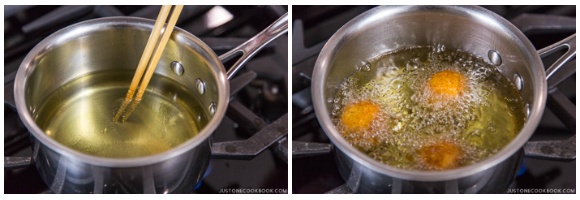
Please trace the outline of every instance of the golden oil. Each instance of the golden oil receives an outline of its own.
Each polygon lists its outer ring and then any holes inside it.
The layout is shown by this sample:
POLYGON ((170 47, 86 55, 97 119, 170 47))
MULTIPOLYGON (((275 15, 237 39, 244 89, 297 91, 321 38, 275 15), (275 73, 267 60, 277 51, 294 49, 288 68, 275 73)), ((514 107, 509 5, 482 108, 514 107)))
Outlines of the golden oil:
POLYGON ((115 158, 126 158, 146 156, 163 152, 175 147, 193 137, 198 133, 209 120, 209 116, 198 100, 178 82, 162 76, 154 75, 140 103, 136 108, 130 118, 124 123, 112 121, 113 117, 120 106, 127 91, 132 74, 114 71, 90 74, 76 79, 64 85, 48 97, 35 116, 35 120, 44 132, 58 142, 80 152, 96 156, 115 158))

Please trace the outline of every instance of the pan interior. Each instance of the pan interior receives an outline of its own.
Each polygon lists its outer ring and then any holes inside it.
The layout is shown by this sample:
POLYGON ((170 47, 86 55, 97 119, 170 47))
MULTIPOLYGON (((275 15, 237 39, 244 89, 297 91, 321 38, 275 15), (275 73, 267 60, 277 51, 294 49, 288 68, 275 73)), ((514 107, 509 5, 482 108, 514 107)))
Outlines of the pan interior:
POLYGON ((383 55, 371 61, 342 83, 340 88, 333 100, 333 121, 342 136, 352 145, 377 161, 399 168, 418 170, 447 170, 473 164, 493 155, 508 144, 520 131, 525 121, 524 104, 515 86, 494 67, 468 53, 439 47, 417 47, 402 49, 383 55))
POLYGON ((140 157, 160 153, 175 147, 193 137, 197 135, 209 120, 209 116, 197 98, 184 87, 177 82, 162 76, 154 76, 142 100, 126 122, 113 122, 112 118, 125 97, 132 74, 127 71, 106 71, 87 75, 74 80, 64 85, 47 98, 34 117, 38 125, 48 136, 62 144, 81 152, 99 157, 122 158, 140 157))

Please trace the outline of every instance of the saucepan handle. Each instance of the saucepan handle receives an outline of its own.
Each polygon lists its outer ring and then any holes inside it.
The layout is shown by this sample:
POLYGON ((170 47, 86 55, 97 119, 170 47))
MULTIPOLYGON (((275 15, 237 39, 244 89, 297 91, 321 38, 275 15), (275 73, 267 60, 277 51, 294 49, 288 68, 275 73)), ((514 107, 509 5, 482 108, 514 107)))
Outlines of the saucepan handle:
MULTIPOLYGON (((287 140, 283 138, 286 136, 288 131, 287 124, 287 115, 284 115, 272 123, 267 125, 257 117, 248 117, 255 122, 248 122, 257 128, 261 129, 251 137, 245 140, 220 142, 214 143, 211 148, 212 158, 241 159, 252 159, 267 148, 272 146, 276 146, 276 152, 283 152, 279 156, 287 161, 287 140), (256 120, 261 123, 255 123, 256 120)), ((222 55, 218 58, 223 62, 225 62, 241 53, 241 56, 227 72, 227 77, 231 82, 233 87, 231 92, 234 93, 240 89, 235 86, 245 84, 234 84, 232 83, 242 82, 253 79, 256 75, 251 73, 240 76, 232 81, 233 77, 246 63, 250 59, 266 45, 275 39, 288 31, 288 15, 286 13, 265 29, 244 43, 222 55)), ((236 101, 231 101, 228 109, 228 113, 244 113, 248 116, 253 116, 253 113, 242 106, 237 106, 236 101)))
POLYGON ((266 45, 281 35, 288 31, 288 18, 287 13, 283 15, 272 24, 268 27, 250 39, 239 46, 218 57, 222 62, 222 63, 227 61, 235 56, 239 53, 243 54, 227 72, 227 78, 230 79, 244 66, 246 62, 250 59, 266 45))
POLYGON ((570 76, 575 73, 575 69, 576 45, 576 34, 574 34, 558 42, 541 49, 537 51, 541 58, 544 58, 551 55, 556 52, 560 51, 562 49, 568 49, 565 54, 558 59, 547 69, 546 74, 548 85, 549 90, 553 89, 559 84, 563 81, 570 76))
MULTIPOLYGON (((575 104, 562 93, 558 90, 557 85, 575 73, 576 41, 575 34, 556 43, 539 50, 538 53, 542 59, 564 49, 568 50, 548 68, 546 72, 546 76, 548 85, 548 98, 547 107, 556 114, 556 115, 571 131, 575 133, 576 124, 575 113, 575 104)), ((525 144, 524 148, 526 156, 531 157, 554 160, 575 160, 576 139, 575 135, 565 140, 539 141, 532 141, 525 144)))

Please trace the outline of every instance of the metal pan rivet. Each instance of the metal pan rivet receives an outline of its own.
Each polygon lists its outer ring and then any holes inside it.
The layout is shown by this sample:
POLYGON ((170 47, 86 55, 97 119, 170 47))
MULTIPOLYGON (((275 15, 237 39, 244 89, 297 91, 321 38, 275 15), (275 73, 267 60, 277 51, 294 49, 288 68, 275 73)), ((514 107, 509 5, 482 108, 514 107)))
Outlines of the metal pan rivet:
POLYGON ((529 119, 531 111, 530 108, 530 104, 528 103, 526 103, 524 108, 525 110, 526 115, 529 119))
POLYGON ((180 76, 184 73, 184 69, 182 64, 176 61, 173 61, 170 65, 170 66, 174 73, 180 76))
POLYGON ((205 92, 205 84, 202 80, 198 78, 197 80, 196 78, 196 86, 199 93, 203 95, 205 92))
POLYGON ((493 50, 490 50, 488 53, 488 57, 492 64, 496 65, 497 66, 501 65, 502 63, 502 59, 500 55, 497 51, 493 50))
POLYGON ((516 87, 519 91, 521 91, 523 87, 523 80, 520 75, 516 73, 513 77, 513 81, 516 87))
POLYGON ((215 114, 216 108, 216 104, 212 102, 209 106, 209 111, 211 116, 213 116, 215 114))

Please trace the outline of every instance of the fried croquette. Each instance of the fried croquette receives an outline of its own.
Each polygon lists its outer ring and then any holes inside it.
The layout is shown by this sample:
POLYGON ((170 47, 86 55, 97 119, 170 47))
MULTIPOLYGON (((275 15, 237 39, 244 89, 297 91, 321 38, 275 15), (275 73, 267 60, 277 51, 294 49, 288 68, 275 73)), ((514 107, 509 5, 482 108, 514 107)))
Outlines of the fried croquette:
POLYGON ((343 111, 341 117, 341 121, 344 126, 349 130, 347 131, 353 131, 357 132, 367 130, 371 126, 372 122, 377 115, 379 111, 379 106, 369 101, 362 101, 357 103, 346 106, 343 111))
POLYGON ((450 142, 445 141, 437 143, 428 145, 423 147, 419 150, 419 154, 421 158, 428 167, 428 168, 440 170, 449 169, 454 168, 458 166, 458 161, 462 153, 461 148, 457 145, 450 142))
POLYGON ((448 97, 455 97, 461 94, 465 89, 465 76, 458 72, 453 70, 445 70, 438 72, 430 77, 428 81, 428 86, 431 91, 435 94, 448 97))

